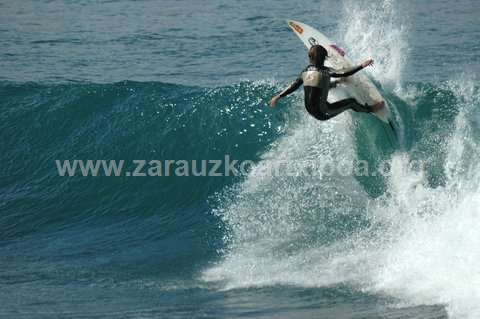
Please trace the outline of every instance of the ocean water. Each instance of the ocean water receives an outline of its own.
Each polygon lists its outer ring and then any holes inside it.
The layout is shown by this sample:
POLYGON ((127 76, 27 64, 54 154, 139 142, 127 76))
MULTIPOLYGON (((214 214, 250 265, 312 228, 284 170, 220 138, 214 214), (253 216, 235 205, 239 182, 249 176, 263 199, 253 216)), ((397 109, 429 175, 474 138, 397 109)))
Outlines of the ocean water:
POLYGON ((0 291, 0 318, 480 318, 480 163, 480 90, 479 84, 480 2, 472 0, 448 1, 225 1, 140 1, 0 0, 0 291), (292 80, 306 64, 305 48, 287 26, 285 19, 294 19, 315 26, 337 41, 354 61, 374 57, 376 64, 364 72, 373 79, 392 109, 398 140, 375 117, 347 112, 327 122, 318 122, 304 111, 302 91, 284 99, 276 109, 267 108, 268 100, 292 80), (225 158, 251 161, 249 171, 243 176, 60 176, 55 160, 205 160, 225 158), (316 164, 361 160, 376 168, 387 162, 391 173, 385 176, 323 175, 304 176, 295 164, 306 159, 316 164), (258 173, 280 158, 291 173, 268 176, 258 173))

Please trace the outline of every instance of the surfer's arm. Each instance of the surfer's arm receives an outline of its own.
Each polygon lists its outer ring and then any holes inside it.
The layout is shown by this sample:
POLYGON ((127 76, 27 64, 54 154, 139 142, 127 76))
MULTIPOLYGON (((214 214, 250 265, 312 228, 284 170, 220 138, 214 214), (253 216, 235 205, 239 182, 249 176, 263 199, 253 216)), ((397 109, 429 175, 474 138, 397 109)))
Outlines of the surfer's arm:
POLYGON ((293 82, 283 91, 279 94, 277 94, 281 97, 284 97, 292 93, 298 89, 303 83, 303 79, 300 77, 293 82))
POLYGON ((330 72, 330 76, 334 78, 339 77, 347 77, 352 75, 366 67, 373 64, 373 60, 372 59, 368 59, 370 60, 367 60, 361 64, 357 66, 350 68, 341 73, 334 72, 330 72))
POLYGON ((301 76, 300 76, 293 82, 284 90, 277 95, 271 99, 270 104, 271 107, 277 106, 276 105, 279 99, 284 97, 292 93, 298 89, 303 83, 303 80, 301 76))

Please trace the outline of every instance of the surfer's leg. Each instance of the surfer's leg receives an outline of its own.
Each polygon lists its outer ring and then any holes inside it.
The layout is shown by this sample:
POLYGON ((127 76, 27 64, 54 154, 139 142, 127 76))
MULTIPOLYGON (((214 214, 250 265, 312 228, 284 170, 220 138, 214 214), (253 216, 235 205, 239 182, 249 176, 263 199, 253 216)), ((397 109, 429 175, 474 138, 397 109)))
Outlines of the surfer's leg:
POLYGON ((349 109, 352 109, 357 112, 371 112, 371 109, 367 106, 363 106, 357 102, 354 98, 350 98, 342 100, 332 103, 326 103, 326 115, 329 119, 334 117, 349 109))
POLYGON ((325 121, 331 118, 326 114, 318 110, 314 111, 309 111, 310 116, 311 115, 318 120, 323 121, 325 121))

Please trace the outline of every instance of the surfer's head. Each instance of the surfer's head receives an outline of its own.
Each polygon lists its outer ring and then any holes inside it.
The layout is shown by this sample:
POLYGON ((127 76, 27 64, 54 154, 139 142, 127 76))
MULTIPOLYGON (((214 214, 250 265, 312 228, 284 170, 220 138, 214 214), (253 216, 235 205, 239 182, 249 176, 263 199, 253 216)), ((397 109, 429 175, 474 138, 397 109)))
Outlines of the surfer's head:
POLYGON ((310 61, 310 63, 315 65, 322 66, 328 54, 327 50, 322 46, 320 45, 314 45, 309 49, 308 54, 310 61))

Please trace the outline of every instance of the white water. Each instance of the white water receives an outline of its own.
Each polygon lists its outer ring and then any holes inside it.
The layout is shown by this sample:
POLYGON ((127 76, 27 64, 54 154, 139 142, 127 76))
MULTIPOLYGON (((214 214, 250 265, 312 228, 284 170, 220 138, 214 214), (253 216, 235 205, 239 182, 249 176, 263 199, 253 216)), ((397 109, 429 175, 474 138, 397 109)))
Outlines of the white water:
MULTIPOLYGON (((321 287, 342 283, 362 291, 392 297, 392 306, 417 305, 444 305, 451 318, 480 318, 480 195, 479 131, 471 119, 479 116, 480 97, 471 79, 453 80, 443 84, 443 89, 454 92, 456 104, 449 106, 460 110, 448 138, 437 145, 438 152, 445 153, 442 164, 444 179, 440 186, 433 187, 429 181, 428 165, 423 169, 410 169, 411 152, 397 153, 391 157, 392 173, 386 180, 386 189, 383 195, 375 199, 370 197, 354 177, 299 177, 285 176, 265 177, 254 174, 275 159, 288 159, 291 163, 306 158, 321 161, 338 162, 356 157, 355 147, 357 142, 352 135, 353 126, 349 115, 342 115, 328 122, 319 123, 305 115, 300 122, 267 153, 244 183, 229 193, 224 203, 217 212, 229 226, 228 249, 222 262, 204 272, 205 281, 223 281, 225 289, 282 284, 291 284, 303 287, 321 287)), ((403 37, 405 29, 389 19, 395 16, 394 2, 387 1, 363 7, 351 1, 345 8, 350 22, 346 31, 345 43, 354 43, 352 56, 369 55, 367 43, 374 41, 380 44, 374 51, 381 56, 372 75, 383 83, 391 84, 392 90, 402 92, 400 82, 406 47, 403 37), (365 23, 373 15, 381 17, 376 24, 365 23), (358 39, 359 30, 367 31, 358 39)), ((429 161, 431 154, 423 154, 420 160, 429 161)), ((409 94, 425 94, 408 90, 409 94)))
MULTIPOLYGON (((446 157, 443 166, 446 178, 444 187, 430 188, 425 174, 407 170, 400 170, 394 173, 389 180, 389 196, 377 201, 376 207, 370 211, 371 218, 376 218, 378 223, 388 225, 383 232, 384 240, 381 246, 378 260, 374 264, 374 271, 366 280, 365 290, 386 293, 414 304, 444 304, 449 314, 455 318, 478 318, 480 314, 480 271, 478 267, 480 260, 480 175, 480 166, 476 159, 480 152, 478 137, 473 135, 472 124, 468 119, 473 108, 479 106, 479 96, 473 96, 472 83, 465 83, 452 82, 447 85, 458 94, 460 112, 456 119, 455 128, 446 144, 438 148, 446 147, 446 157)), ((393 157, 393 161, 404 163, 409 160, 406 155, 393 157)))

